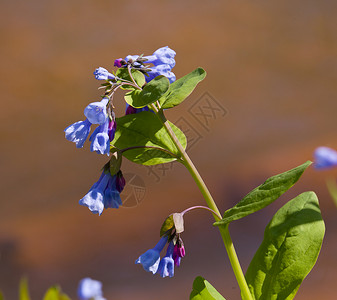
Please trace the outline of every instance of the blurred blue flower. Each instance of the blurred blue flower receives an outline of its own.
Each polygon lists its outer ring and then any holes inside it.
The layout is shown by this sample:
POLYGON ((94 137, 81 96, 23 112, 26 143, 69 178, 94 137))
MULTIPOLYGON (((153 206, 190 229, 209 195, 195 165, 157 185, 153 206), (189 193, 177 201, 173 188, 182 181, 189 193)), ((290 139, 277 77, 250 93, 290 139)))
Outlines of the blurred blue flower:
POLYGON ((171 241, 168 246, 166 254, 161 260, 157 271, 163 278, 169 276, 169 277, 173 277, 174 275, 174 267, 175 263, 173 257, 174 248, 174 244, 173 241, 171 241))
POLYGON ((87 277, 87 278, 82 279, 79 284, 77 293, 80 300, 105 300, 107 299, 103 298, 102 288, 102 284, 101 282, 87 277))
POLYGON ((160 260, 160 253, 163 249, 166 243, 167 243, 168 238, 169 237, 165 236, 160 239, 160 240, 154 248, 148 250, 138 258, 135 262, 137 264, 142 264, 144 269, 148 272, 152 272, 154 274, 157 272, 160 260))
POLYGON ((97 127, 91 135, 89 139, 90 142, 91 140, 91 144, 90 148, 92 152, 96 152, 100 154, 105 154, 109 155, 110 151, 110 147, 109 126, 109 119, 106 119, 105 123, 102 124, 97 127))
POLYGON ((93 74, 95 75, 95 79, 100 80, 110 80, 108 79, 112 80, 115 79, 115 76, 106 70, 105 68, 100 67, 96 69, 93 74))
POLYGON ((337 151, 327 147, 319 147, 315 150, 314 155, 314 167, 317 169, 325 169, 337 166, 337 151))
POLYGON ((104 124, 108 117, 106 107, 108 103, 109 99, 106 97, 99 102, 95 102, 91 103, 85 108, 84 113, 84 114, 87 118, 92 124, 104 124))
POLYGON ((75 142, 77 148, 82 148, 89 134, 92 123, 90 123, 87 118, 85 121, 79 121, 69 126, 64 130, 66 139, 72 142, 75 142))
POLYGON ((98 181, 91 187, 89 191, 79 202, 80 205, 87 206, 92 213, 101 215, 105 207, 106 208, 118 208, 122 203, 120 198, 120 194, 124 188, 125 184, 125 180, 120 170, 115 176, 111 176, 110 171, 106 173, 103 171, 98 181), (124 185, 119 185, 118 181, 124 181, 124 185), (118 179, 118 177, 122 178, 124 179, 118 179))

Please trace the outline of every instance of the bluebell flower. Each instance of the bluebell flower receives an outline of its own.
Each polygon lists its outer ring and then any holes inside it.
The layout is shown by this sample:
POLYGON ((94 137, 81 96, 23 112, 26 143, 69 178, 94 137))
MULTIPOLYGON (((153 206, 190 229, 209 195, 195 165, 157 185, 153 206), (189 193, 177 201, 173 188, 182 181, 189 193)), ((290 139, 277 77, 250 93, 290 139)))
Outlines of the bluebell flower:
POLYGON ((105 123, 102 124, 97 127, 91 135, 89 139, 91 142, 90 150, 93 152, 96 152, 100 154, 105 154, 109 155, 110 151, 110 147, 109 126, 109 119, 106 119, 105 123))
POLYGON ((157 272, 160 260, 160 253, 163 249, 164 248, 166 243, 167 243, 168 238, 169 237, 165 236, 160 239, 160 240, 155 247, 149 250, 148 250, 138 258, 135 262, 137 264, 142 264, 143 268, 148 272, 152 272, 154 274, 157 272))
POLYGON ((169 277, 173 277, 174 275, 174 267, 175 263, 173 257, 174 248, 174 244, 173 241, 171 241, 168 246, 166 254, 161 260, 157 271, 163 278, 169 276, 169 277))
POLYGON ((109 99, 106 97, 99 102, 95 102, 91 103, 85 108, 84 113, 84 114, 87 118, 92 124, 104 124, 108 117, 106 106, 107 106, 109 99))
POLYGON ((148 60, 144 63, 151 63, 155 66, 162 65, 168 65, 170 68, 171 70, 175 65, 175 60, 174 58, 176 54, 176 52, 168 47, 169 46, 165 46, 156 50, 153 54, 154 55, 146 56, 142 57, 148 60))
POLYGON ((87 277, 87 278, 82 279, 79 284, 77 293, 80 300, 105 300, 107 299, 103 298, 102 288, 102 284, 101 282, 87 277))
POLYGON ((122 203, 120 196, 120 194, 124 188, 125 184, 125 180, 120 170, 115 176, 111 176, 110 171, 106 173, 103 171, 98 181, 91 187, 89 191, 79 202, 80 205, 87 206, 92 213, 101 215, 105 207, 106 208, 118 208, 122 203), (124 186, 119 183, 124 182, 124 186))
POLYGON ((163 75, 169 79, 170 83, 173 83, 176 79, 175 73, 171 72, 171 68, 167 65, 163 64, 164 65, 160 65, 152 67, 151 66, 151 71, 147 73, 149 75, 145 77, 146 82, 149 82, 156 77, 160 75, 163 75))
POLYGON ((105 68, 100 67, 96 69, 93 74, 95 75, 95 79, 100 80, 110 80, 108 79, 112 80, 115 79, 115 76, 106 70, 105 68))
POLYGON ((64 130, 66 139, 72 142, 75 142, 77 148, 82 148, 89 134, 92 123, 91 124, 87 118, 85 121, 79 121, 69 126, 64 130))
POLYGON ((314 163, 314 167, 317 169, 325 169, 337 166, 337 151, 327 147, 319 147, 315 150, 314 155, 315 160, 314 163))

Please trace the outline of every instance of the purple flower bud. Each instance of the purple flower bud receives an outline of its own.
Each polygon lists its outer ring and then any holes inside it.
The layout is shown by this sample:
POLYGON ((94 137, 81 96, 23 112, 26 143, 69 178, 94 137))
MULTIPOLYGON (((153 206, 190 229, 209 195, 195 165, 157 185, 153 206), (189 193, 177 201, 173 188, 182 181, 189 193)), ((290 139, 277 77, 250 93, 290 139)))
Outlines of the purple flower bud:
POLYGON ((121 171, 119 171, 116 175, 116 188, 119 193, 121 193, 123 190, 125 186, 126 182, 124 177, 121 171))
POLYGON ((315 150, 314 155, 315 160, 314 163, 314 167, 317 169, 325 169, 337 166, 337 152, 334 150, 330 148, 326 147, 319 147, 315 150))
POLYGON ((105 68, 100 67, 96 69, 93 73, 95 75, 95 79, 100 80, 111 80, 115 79, 115 76, 107 71, 105 68))
POLYGON ((167 243, 168 238, 169 237, 165 236, 160 239, 160 240, 154 248, 147 251, 138 258, 135 262, 137 264, 142 264, 144 269, 148 272, 152 272, 154 274, 157 272, 160 260, 160 253, 163 249, 164 248, 166 243, 167 243))
POLYGON ((84 114, 87 118, 92 124, 103 124, 106 120, 108 117, 106 107, 108 103, 109 99, 106 97, 99 102, 95 102, 91 103, 85 108, 84 113, 84 114))
POLYGON ((172 259, 174 249, 174 245, 172 241, 171 241, 167 249, 166 255, 161 260, 157 271, 163 278, 169 276, 169 277, 173 277, 174 275, 174 266, 175 264, 173 258, 172 259))
POLYGON ((75 142, 77 148, 82 148, 89 134, 90 130, 90 128, 92 124, 87 119, 84 121, 79 121, 69 126, 64 130, 66 139, 72 142, 75 142))
POLYGON ((125 114, 126 115, 138 113, 144 111, 149 111, 149 108, 147 106, 140 108, 135 108, 128 104, 127 105, 127 106, 125 114))
POLYGON ((99 281, 94 280, 90 278, 85 278, 80 281, 78 288, 78 296, 80 300, 105 300, 105 298, 103 298, 102 291, 102 283, 99 281))
POLYGON ((174 246, 173 255, 172 257, 176 266, 180 266, 181 260, 181 258, 185 256, 185 249, 183 244, 180 244, 178 243, 174 246))
POLYGON ((119 68, 122 67, 123 64, 122 63, 123 59, 121 58, 117 59, 114 61, 114 66, 119 68))
POLYGON ((111 141, 113 141, 115 135, 116 129, 116 124, 115 120, 109 120, 108 133, 110 142, 111 141))

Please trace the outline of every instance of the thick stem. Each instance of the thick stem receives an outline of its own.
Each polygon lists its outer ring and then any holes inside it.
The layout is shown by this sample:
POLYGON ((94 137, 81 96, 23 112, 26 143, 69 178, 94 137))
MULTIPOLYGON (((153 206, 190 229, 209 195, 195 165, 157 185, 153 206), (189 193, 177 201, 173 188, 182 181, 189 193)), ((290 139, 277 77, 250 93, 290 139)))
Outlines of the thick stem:
MULTIPOLYGON (((183 159, 183 163, 189 171, 191 175, 195 181, 201 192, 209 208, 214 211, 213 215, 215 220, 217 221, 221 220, 218 215, 222 216, 218 208, 202 178, 191 160, 185 151, 172 129, 165 117, 162 111, 157 109, 153 103, 151 106, 154 111, 161 121, 167 132, 175 144, 183 159)), ((233 270, 241 291, 241 294, 244 300, 253 300, 246 281, 233 245, 228 228, 228 224, 227 226, 219 226, 219 230, 223 240, 233 270)))

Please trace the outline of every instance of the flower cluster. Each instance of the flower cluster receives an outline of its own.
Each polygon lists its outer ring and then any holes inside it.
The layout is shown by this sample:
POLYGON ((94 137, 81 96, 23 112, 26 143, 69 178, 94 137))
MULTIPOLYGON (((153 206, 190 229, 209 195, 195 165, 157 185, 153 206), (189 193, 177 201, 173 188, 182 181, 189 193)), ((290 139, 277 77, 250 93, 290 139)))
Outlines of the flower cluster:
POLYGON ((101 282, 87 277, 81 280, 78 287, 77 293, 80 300, 107 300, 103 297, 102 288, 102 284, 101 282))
POLYGON ((91 143, 90 151, 96 152, 100 154, 105 154, 109 155, 110 149, 110 141, 112 141, 114 137, 116 129, 115 118, 112 110, 106 110, 109 103, 109 97, 105 97, 99 102, 94 102, 89 104, 84 110, 84 114, 86 118, 84 121, 79 121, 69 126, 64 130, 66 139, 70 141, 75 143, 77 148, 82 148, 90 132, 91 126, 93 124, 98 124, 98 126, 91 135, 89 139, 91 143), (110 112, 108 115, 108 111, 110 112))
POLYGON ((117 171, 119 172, 112 177, 111 174, 108 170, 106 171, 104 170, 101 175, 98 181, 93 185, 89 191, 79 202, 79 204, 88 207, 92 213, 102 215, 103 209, 112 208, 118 208, 122 203, 121 199, 120 194, 123 190, 125 185, 125 180, 121 171, 117 171))
POLYGON ((179 233, 178 233, 174 226, 166 232, 159 241, 154 248, 148 250, 139 257, 135 262, 137 264, 142 264, 145 271, 150 272, 154 274, 158 274, 162 277, 174 277, 174 267, 177 266, 179 267, 181 262, 181 258, 185 256, 185 250, 184 245, 179 233), (163 249, 168 242, 166 254, 163 258, 160 259, 160 254, 163 249))

